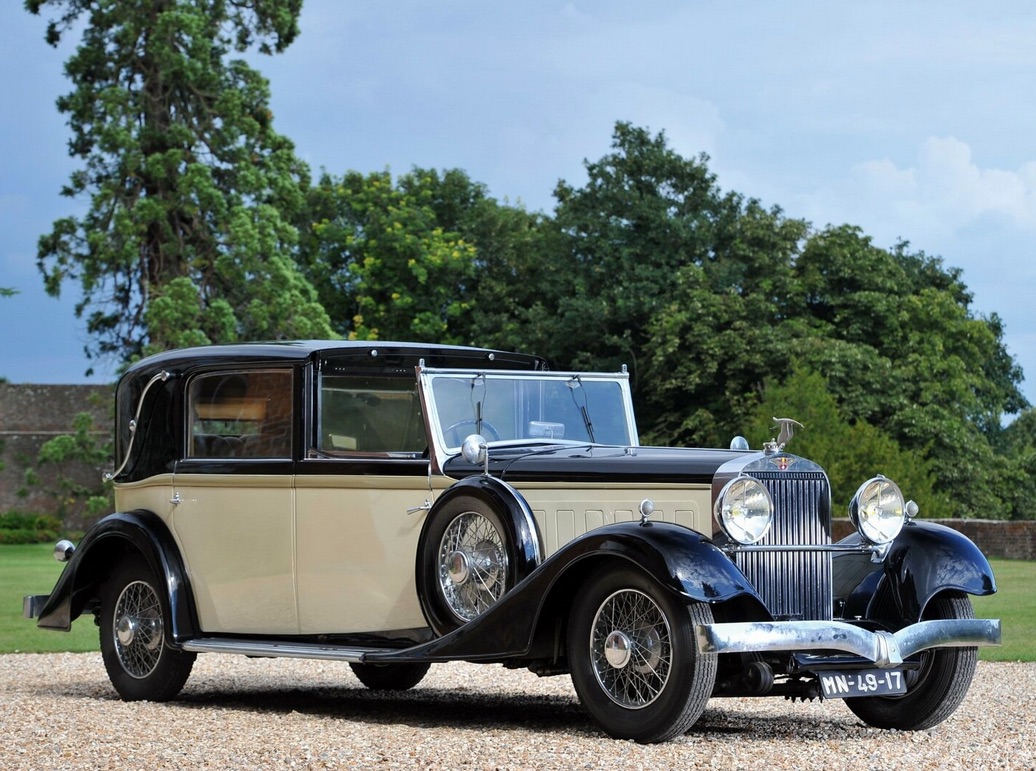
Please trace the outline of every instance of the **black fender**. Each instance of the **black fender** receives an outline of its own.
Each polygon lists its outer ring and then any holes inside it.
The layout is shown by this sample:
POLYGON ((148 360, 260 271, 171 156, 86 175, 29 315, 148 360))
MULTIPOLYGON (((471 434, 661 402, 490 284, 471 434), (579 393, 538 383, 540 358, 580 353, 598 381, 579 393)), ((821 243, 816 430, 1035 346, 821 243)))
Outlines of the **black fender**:
POLYGON ((154 513, 144 510, 111 514, 101 519, 88 530, 65 567, 40 614, 38 627, 69 632, 72 622, 86 610, 95 610, 101 586, 118 560, 130 554, 139 554, 145 559, 156 577, 164 583, 166 591, 162 594, 166 615, 170 622, 165 631, 167 643, 175 647, 184 640, 196 636, 199 628, 187 573, 173 537, 165 523, 154 513))
MULTIPOLYGON (((887 590, 895 604, 896 611, 902 623, 913 623, 920 620, 927 604, 940 592, 954 590, 977 596, 986 596, 996 592, 995 577, 987 559, 973 542, 958 531, 931 521, 915 521, 908 522, 891 545, 883 563, 874 565, 874 570, 862 580, 851 594, 845 616, 862 615, 867 618, 876 618, 888 612, 880 607, 882 590, 887 590)), ((860 534, 852 534, 840 543, 847 544, 863 543, 860 534)))
POLYGON ((440 661, 457 659, 488 661, 527 656, 533 648, 538 631, 557 626, 567 615, 586 576, 604 560, 624 561, 635 565, 687 602, 697 601, 716 603, 739 597, 754 598, 762 615, 769 617, 764 605, 747 579, 728 557, 705 536, 684 526, 661 522, 644 524, 625 522, 596 528, 566 544, 484 613, 449 634, 405 651, 368 654, 365 660, 423 660, 440 661))

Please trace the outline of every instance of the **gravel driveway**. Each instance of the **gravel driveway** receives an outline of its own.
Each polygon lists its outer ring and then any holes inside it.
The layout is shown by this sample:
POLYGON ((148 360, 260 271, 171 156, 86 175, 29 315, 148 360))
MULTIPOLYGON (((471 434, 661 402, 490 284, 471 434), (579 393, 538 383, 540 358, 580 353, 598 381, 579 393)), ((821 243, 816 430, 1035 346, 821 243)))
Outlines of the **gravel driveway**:
POLYGON ((539 678, 527 672, 458 663, 436 665, 418 688, 403 694, 376 694, 363 688, 344 664, 312 661, 253 659, 209 654, 200 656, 182 696, 167 704, 120 702, 108 683, 99 654, 0 655, 0 769, 355 769, 513 769, 824 768, 882 769, 977 768, 1036 769, 1036 664, 981 663, 968 698, 952 719, 930 731, 905 734, 866 728, 839 702, 790 703, 780 699, 716 699, 688 735, 668 744, 644 746, 603 737, 579 707, 568 677, 539 678))

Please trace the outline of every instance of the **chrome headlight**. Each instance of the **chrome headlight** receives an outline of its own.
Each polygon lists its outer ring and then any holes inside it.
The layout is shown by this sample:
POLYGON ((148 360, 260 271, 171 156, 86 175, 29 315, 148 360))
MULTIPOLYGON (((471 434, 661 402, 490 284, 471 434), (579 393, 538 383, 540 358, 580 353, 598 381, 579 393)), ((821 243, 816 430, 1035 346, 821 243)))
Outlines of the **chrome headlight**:
POLYGON ((888 543, 895 539, 901 530, 904 523, 905 503, 902 493, 896 484, 882 476, 877 476, 864 483, 856 492, 849 504, 849 518, 863 537, 872 543, 879 545, 888 543))
POLYGON ((714 513, 717 521, 725 534, 735 542, 745 545, 754 544, 763 538, 770 528, 773 517, 773 502, 767 489, 755 479, 745 476, 741 476, 727 483, 720 492, 714 506, 714 513))

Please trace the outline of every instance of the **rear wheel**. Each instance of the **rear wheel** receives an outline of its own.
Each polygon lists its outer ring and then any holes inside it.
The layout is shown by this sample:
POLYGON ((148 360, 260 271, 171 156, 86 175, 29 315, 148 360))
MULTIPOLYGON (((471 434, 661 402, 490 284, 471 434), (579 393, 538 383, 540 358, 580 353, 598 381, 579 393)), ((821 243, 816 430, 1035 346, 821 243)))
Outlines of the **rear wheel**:
MULTIPOLYGON (((874 727, 903 730, 925 730, 943 722, 960 706, 968 691, 976 667, 977 647, 956 647, 931 649, 920 653, 920 669, 906 672, 908 691, 902 696, 846 698, 846 706, 864 722, 874 727)), ((923 620, 975 618, 968 596, 958 593, 950 593, 934 598, 929 604, 923 616, 923 620)))
POLYGON ((584 584, 570 618, 568 630, 568 657, 574 686, 582 704, 605 732, 614 738, 648 742, 662 742, 685 732, 700 717, 712 692, 716 677, 717 655, 698 653, 694 639, 694 625, 712 622, 711 608, 700 602, 688 606, 643 573, 635 569, 610 567, 597 570, 584 584))
POLYGON ((407 690, 417 685, 429 671, 430 663, 372 664, 350 663, 350 667, 358 679, 368 688, 372 690, 407 690))
POLYGON ((189 677, 196 654, 172 649, 165 644, 166 612, 158 589, 160 585, 143 559, 133 559, 120 564, 103 586, 101 594, 100 641, 103 661, 112 684, 124 700, 166 701, 177 695, 189 677))

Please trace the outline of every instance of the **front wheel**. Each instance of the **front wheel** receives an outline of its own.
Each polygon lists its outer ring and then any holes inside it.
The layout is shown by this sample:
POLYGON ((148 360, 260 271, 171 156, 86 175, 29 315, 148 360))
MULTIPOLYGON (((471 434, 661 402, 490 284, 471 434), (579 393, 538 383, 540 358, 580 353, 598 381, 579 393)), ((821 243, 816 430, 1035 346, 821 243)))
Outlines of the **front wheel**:
POLYGON ((584 584, 569 621, 567 646, 572 681, 581 703, 606 733, 617 739, 631 739, 644 743, 665 741, 686 732, 702 713, 715 685, 717 654, 700 654, 695 646, 694 625, 713 622, 711 609, 701 602, 687 605, 639 570, 609 566, 595 571, 584 584))
POLYGON ((133 559, 118 566, 101 590, 100 643, 104 664, 113 686, 124 700, 166 701, 177 695, 189 677, 196 654, 172 649, 165 644, 166 613, 158 589, 159 583, 143 560, 133 559))
MULTIPOLYGON (((967 693, 976 668, 977 648, 973 647, 932 648, 921 653, 920 667, 915 671, 906 672, 908 691, 901 696, 852 698, 845 700, 848 708, 868 725, 880 728, 903 730, 926 730, 946 720, 961 704, 967 693)), ((958 593, 952 593, 933 598, 924 614, 924 620, 975 618, 968 596, 958 593)))

